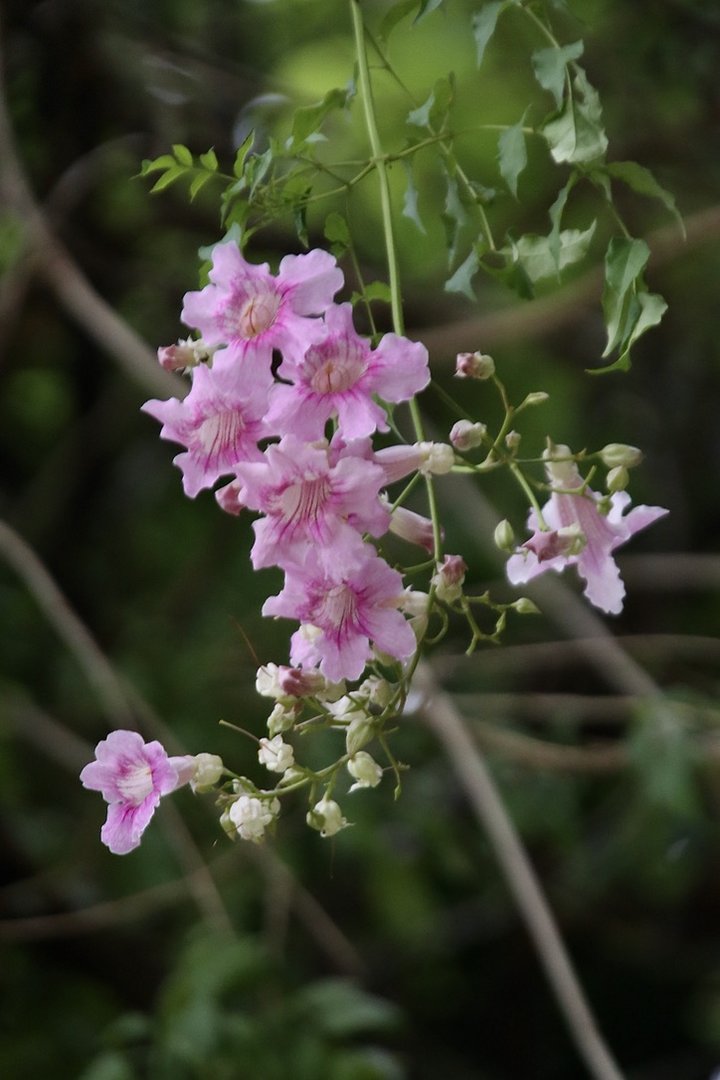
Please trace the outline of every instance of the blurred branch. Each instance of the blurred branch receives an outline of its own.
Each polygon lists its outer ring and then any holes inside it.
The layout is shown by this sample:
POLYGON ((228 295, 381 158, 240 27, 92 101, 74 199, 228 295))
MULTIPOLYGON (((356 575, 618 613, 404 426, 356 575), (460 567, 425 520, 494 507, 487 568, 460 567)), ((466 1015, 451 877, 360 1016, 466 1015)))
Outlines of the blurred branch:
MULTIPOLYGON (((481 349, 485 351, 514 342, 535 338, 555 332, 575 323, 585 316, 599 303, 604 279, 602 267, 594 267, 580 277, 548 296, 510 306, 486 315, 472 316, 411 333, 411 337, 421 337, 438 366, 454 365, 456 354, 461 351, 481 349)), ((720 239, 720 207, 714 206, 685 218, 686 240, 674 223, 651 232, 646 238, 651 250, 651 269, 656 269, 690 253, 706 243, 720 239)))
POLYGON ((416 688, 424 697, 419 713, 443 746, 481 825, 487 833, 519 911, 524 921, 579 1053, 595 1080, 622 1080, 622 1075, 601 1035, 574 970, 565 946, 531 864, 477 745, 470 736, 450 697, 440 689, 428 665, 420 664, 416 674, 416 688))
MULTIPOLYGON (((122 366, 127 375, 152 394, 183 396, 188 391, 185 384, 159 367, 153 352, 135 331, 124 322, 93 288, 69 253, 53 233, 35 199, 27 180, 17 152, 4 90, 4 76, 2 55, 0 51, 0 190, 8 207, 14 210, 22 220, 26 231, 26 252, 15 283, 4 287, 2 303, 6 305, 17 298, 18 291, 24 284, 22 278, 29 269, 39 274, 50 286, 64 308, 85 330, 93 340, 122 366)), ((2 30, 0 26, 0 47, 2 43, 2 30)))

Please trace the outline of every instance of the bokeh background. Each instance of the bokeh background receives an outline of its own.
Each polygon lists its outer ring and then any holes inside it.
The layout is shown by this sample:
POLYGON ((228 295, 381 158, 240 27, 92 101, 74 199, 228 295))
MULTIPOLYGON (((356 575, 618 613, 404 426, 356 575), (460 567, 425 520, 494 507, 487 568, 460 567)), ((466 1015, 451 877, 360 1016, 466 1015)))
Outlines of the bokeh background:
MULTIPOLYGON (((197 285, 198 250, 221 236, 216 204, 207 188, 190 207, 181 187, 151 198, 138 167, 177 141, 228 162, 250 126, 263 131, 350 77, 353 63, 348 11, 334 0, 25 0, 2 3, 3 88, 0 233, 0 845, 0 1072, 1 1076, 131 1080, 138 1078, 569 1080, 585 1076, 492 855, 437 740, 418 720, 402 723, 397 752, 412 766, 397 804, 390 789, 352 796, 353 827, 329 842, 308 831, 298 803, 266 849, 230 845, 211 807, 183 792, 161 810, 137 853, 114 858, 98 842, 102 800, 80 788, 76 774, 110 728, 132 723, 176 749, 217 752, 255 776, 253 745, 217 725, 221 718, 262 733, 266 710, 252 689, 257 662, 283 659, 289 630, 260 619, 260 603, 279 583, 274 571, 250 571, 250 523, 222 515, 209 494, 187 501, 155 422, 138 411, 145 399, 163 395, 152 350, 179 337, 182 294, 197 285)), ((490 351, 514 394, 544 388, 552 400, 528 417, 527 443, 547 432, 577 448, 617 441, 643 446, 647 459, 633 477, 634 500, 670 507, 671 515, 620 557, 630 596, 622 617, 600 622, 578 616, 575 586, 545 594, 544 615, 513 621, 502 645, 464 658, 461 628, 454 629, 432 661, 483 747, 536 866, 608 1040, 634 1080, 708 1080, 720 1062, 719 612, 720 368, 717 327, 720 239, 720 10, 704 0, 574 0, 556 22, 564 40, 586 37, 586 67, 603 100, 612 160, 637 159, 675 194, 689 231, 686 242, 661 205, 626 193, 620 201, 631 230, 652 245, 649 282, 671 305, 662 326, 642 339, 628 375, 588 376, 604 346, 597 273, 601 243, 571 281, 528 303, 482 280, 476 305, 442 290, 448 269, 433 177, 421 164, 417 181, 428 234, 403 218, 398 229, 409 333, 428 341, 438 381, 451 390, 453 354, 462 348, 490 351), (671 706, 660 711, 622 666, 628 655, 671 706), (606 628, 616 644, 601 664, 591 643, 606 628)), ((517 122, 533 93, 527 52, 536 45, 520 22, 503 21, 479 74, 475 69, 468 0, 449 0, 413 29, 407 19, 393 32, 392 56, 419 98, 449 69, 458 75, 460 122, 517 122)), ((473 589, 512 599, 488 540, 495 515, 523 523, 521 501, 493 479, 474 500, 451 479, 442 490, 448 545, 466 556, 473 589)), ((501 194, 490 210, 497 229, 544 231, 558 176, 538 152, 520 182, 520 201, 501 194)), ((357 189, 353 212, 361 262, 370 280, 384 276, 373 182, 357 189)), ((500 188, 494 138, 463 139, 462 158, 486 186, 500 188)), ((300 249, 290 220, 257 236, 251 257, 271 260, 300 249)), ((389 79, 376 86, 384 123, 399 130, 406 108, 389 79)), ((342 157, 365 157, 357 127, 337 117, 332 132, 342 157)), ((492 419, 496 405, 481 385, 463 397, 482 419, 492 419)), ((425 411, 438 432, 447 431, 450 417, 440 399, 428 392, 425 411)), ((310 243, 323 244, 321 216, 310 220, 310 243)), ((371 22, 389 5, 367 3, 371 22)))

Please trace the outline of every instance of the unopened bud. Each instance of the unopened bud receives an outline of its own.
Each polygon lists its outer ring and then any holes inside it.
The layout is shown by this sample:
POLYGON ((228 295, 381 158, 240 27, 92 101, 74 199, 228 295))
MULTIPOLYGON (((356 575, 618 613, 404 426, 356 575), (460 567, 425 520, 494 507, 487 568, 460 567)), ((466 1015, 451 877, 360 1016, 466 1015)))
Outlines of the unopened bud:
POLYGON ((267 720, 267 726, 269 735, 273 738, 290 729, 294 726, 296 715, 295 709, 289 709, 281 702, 277 702, 267 720))
POLYGON ((445 555, 443 564, 438 566, 435 573, 431 579, 431 583, 435 588, 435 593, 439 600, 448 603, 452 603, 459 599, 462 594, 462 587, 468 567, 463 558, 457 555, 445 555))
POLYGON ((354 755, 372 740, 375 734, 375 725, 372 719, 363 714, 355 717, 350 723, 347 729, 346 736, 346 752, 350 755, 354 755))
POLYGON ((309 826, 319 831, 322 837, 331 837, 348 825, 348 821, 343 817, 340 805, 324 796, 308 813, 306 819, 309 826))
POLYGON ((211 790, 217 783, 223 774, 224 768, 222 760, 218 755, 207 753, 200 753, 194 758, 196 766, 194 776, 190 782, 192 791, 201 793, 211 790))
POLYGON ((627 487, 630 479, 628 469, 624 466, 616 466, 609 471, 606 478, 606 485, 608 492, 613 493, 624 491, 627 487))
POLYGON ((357 781, 349 788, 350 792, 360 789, 376 787, 381 782, 383 771, 381 767, 366 751, 359 751, 347 763, 348 772, 357 781))
POLYGON ((545 392, 539 391, 527 394, 520 407, 528 407, 542 404, 548 400, 550 396, 545 392))
POLYGON ((464 452, 481 445, 487 433, 487 428, 485 424, 479 422, 475 423, 464 419, 455 423, 450 432, 450 442, 455 449, 464 452))
POLYGON ((424 458, 419 471, 425 475, 443 475, 449 473, 455 463, 455 455, 452 447, 448 444, 428 442, 422 442, 417 445, 424 458))
POLYGON ((521 434, 513 430, 506 434, 504 442, 507 448, 512 451, 518 449, 521 441, 521 434))
POLYGON ((258 757, 259 763, 272 772, 283 773, 294 764, 294 754, 292 746, 283 742, 282 735, 278 734, 271 739, 263 738, 259 739, 259 746, 258 757))
POLYGON ((490 379, 495 374, 495 363, 491 356, 478 352, 465 352, 457 354, 455 376, 462 378, 470 378, 480 380, 490 379))
POLYGON ((641 450, 635 447, 629 445, 617 443, 612 443, 606 445, 599 453, 600 458, 605 467, 611 469, 621 466, 630 469, 637 465, 642 461, 643 455, 641 450))
POLYGON ((497 548, 502 551, 510 553, 515 551, 516 543, 514 531, 510 523, 507 519, 503 519, 496 527, 494 531, 494 541, 497 548))
POLYGON ((535 603, 527 597, 521 597, 510 606, 519 614, 540 614, 539 609, 535 603))

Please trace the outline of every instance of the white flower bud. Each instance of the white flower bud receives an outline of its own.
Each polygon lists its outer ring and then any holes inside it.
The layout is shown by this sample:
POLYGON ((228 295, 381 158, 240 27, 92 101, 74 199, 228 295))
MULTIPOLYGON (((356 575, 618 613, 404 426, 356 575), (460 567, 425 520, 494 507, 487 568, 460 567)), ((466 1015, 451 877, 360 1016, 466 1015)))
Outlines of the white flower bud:
POLYGON ((357 781, 349 788, 350 792, 365 788, 374 788, 380 783, 383 773, 381 766, 366 751, 359 751, 347 763, 348 772, 357 781))
POLYGON ((640 463, 643 458, 643 454, 641 450, 635 447, 629 445, 617 443, 612 443, 606 445, 599 453, 600 459, 607 469, 612 469, 618 467, 632 468, 640 463))
POLYGON ((277 702, 267 720, 267 725, 268 731, 271 737, 275 737, 292 728, 295 722, 296 715, 294 709, 289 709, 281 702, 277 702))
POLYGON ((269 663, 258 668, 256 675, 256 691, 261 696, 273 698, 280 700, 286 696, 282 690, 279 683, 279 668, 277 664, 269 663))
POLYGON ((260 747, 258 754, 259 763, 272 772, 283 773, 294 764, 294 754, 292 746, 283 742, 282 736, 278 734, 271 739, 263 738, 259 739, 260 747))
POLYGON ((418 470, 425 475, 443 475, 449 473, 455 463, 455 455, 452 447, 447 444, 427 442, 421 442, 416 445, 421 453, 423 459, 418 470))
POLYGON ((257 843, 263 839, 265 830, 273 821, 280 811, 280 804, 277 799, 265 800, 242 794, 221 817, 227 817, 234 826, 238 835, 243 839, 257 843))
POLYGON ((364 746, 372 740, 375 734, 375 725, 373 720, 365 714, 357 714, 350 723, 347 729, 346 736, 346 753, 353 755, 364 746))
POLYGON ((462 594, 462 587, 468 567, 460 555, 445 555, 443 565, 438 565, 435 573, 431 579, 431 584, 435 589, 435 593, 438 599, 446 603, 452 603, 459 599, 462 594))
POLYGON ((211 790, 221 778, 224 770, 223 761, 218 755, 207 753, 201 753, 195 756, 196 769, 190 784, 193 791, 202 793, 211 790))
POLYGON ((456 450, 464 452, 481 445, 487 433, 487 426, 481 422, 474 423, 467 420, 463 419, 456 422, 451 429, 449 437, 452 445, 456 450))
POLYGON ((507 433, 504 440, 507 448, 512 451, 518 449, 521 441, 521 434, 514 430, 507 433))
POLYGON ((322 837, 326 838, 334 835, 347 826, 348 822, 343 816, 339 804, 323 796, 308 813, 306 819, 309 826, 319 831, 322 837))

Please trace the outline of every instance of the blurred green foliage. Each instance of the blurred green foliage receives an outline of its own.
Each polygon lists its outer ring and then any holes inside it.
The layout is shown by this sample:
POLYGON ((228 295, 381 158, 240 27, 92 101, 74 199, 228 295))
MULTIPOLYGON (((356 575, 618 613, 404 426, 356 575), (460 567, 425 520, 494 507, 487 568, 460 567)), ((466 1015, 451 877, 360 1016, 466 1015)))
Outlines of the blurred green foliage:
MULTIPOLYGON (((351 796, 354 827, 327 844, 305 830, 302 806, 285 820, 274 847, 355 946, 364 965, 345 981, 352 964, 263 864, 228 844, 208 807, 183 792, 176 801, 194 840, 212 863, 238 939, 209 934, 181 877, 188 868, 172 842, 173 821, 160 814, 136 854, 114 859, 97 842, 103 807, 76 780, 84 755, 112 724, 78 666, 11 568, 0 566, 0 822, 3 855, 0 888, 0 1075, 91 1080, 179 1077, 327 1080, 410 1078, 574 1080, 583 1074, 488 848, 431 736, 410 722, 399 732, 399 756, 411 765, 399 804, 388 791, 351 796)), ((259 616, 261 602, 280 582, 274 571, 251 572, 249 523, 221 515, 210 494, 188 502, 153 422, 137 411, 149 392, 130 378, 75 322, 41 278, 23 270, 24 223, 5 210, 0 218, 3 330, 0 352, 1 515, 32 545, 108 656, 190 751, 213 750, 254 776, 254 747, 216 724, 221 717, 260 733, 266 711, 252 689, 257 662, 283 657, 289 630, 259 616)), ((189 207, 184 191, 149 197, 139 164, 182 142, 198 155, 212 147, 225 168, 251 125, 263 139, 270 123, 346 84, 353 70, 346 6, 327 0, 171 0, 8 0, 3 11, 5 85, 22 161, 55 229, 96 289, 154 347, 177 338, 182 294, 197 283, 197 251, 220 236, 219 213, 208 186, 189 207)), ((599 720, 565 709, 548 718, 493 702, 482 717, 561 744, 627 746, 629 767, 602 773, 535 768, 496 749, 489 756, 514 818, 524 834, 609 1041, 636 1080, 706 1080, 720 1057, 718 769, 706 750, 716 736, 719 664, 717 576, 684 590, 644 578, 641 556, 626 559, 631 600, 613 628, 662 687, 697 712, 627 714, 610 706, 599 720)), ((713 553, 720 525, 717 298, 720 245, 674 238, 673 256, 649 268, 648 283, 670 302, 666 320, 639 343, 632 372, 596 380, 582 374, 598 361, 605 343, 597 305, 491 348, 512 394, 549 390, 550 404, 527 414, 524 439, 537 443, 547 430, 574 446, 618 440, 644 447, 647 461, 633 478, 634 499, 671 507, 671 517, 635 549, 713 553)), ((717 11, 703 0, 660 0, 651 6, 615 0, 576 0, 557 16, 570 42, 584 36, 586 69, 602 97, 611 161, 637 160, 652 170, 687 217, 716 206, 720 185, 717 11)), ((476 72, 470 0, 450 0, 418 25, 395 28, 391 54, 419 101, 452 68, 468 89, 458 108, 458 124, 520 119, 532 80, 525 29, 502 22, 476 72)), ((549 620, 516 620, 504 647, 456 662, 452 636, 442 654, 449 686, 465 695, 607 694, 599 678, 563 644, 549 620), (556 643, 537 663, 538 641, 556 643)), ((408 326, 415 335, 518 303, 498 282, 477 282, 478 306, 442 290, 448 270, 443 222, 426 211, 444 194, 420 157, 413 174, 426 234, 407 216, 398 219, 408 326)), ((534 147, 514 200, 499 176, 496 139, 459 140, 463 159, 498 195, 494 209, 502 226, 545 233, 557 176, 534 147)), ((473 585, 511 596, 450 480, 445 532, 470 565, 473 585)), ((351 219, 366 280, 384 278, 375 187, 359 185, 351 219)), ((663 206, 624 190, 619 202, 635 237, 669 223, 663 206)), ((299 246, 289 219, 256 235, 252 258, 275 259, 299 246)), ((337 115, 329 131, 341 155, 364 156, 358 122, 337 115)), ((403 122, 407 108, 378 75, 379 109, 389 132, 403 122)), ((496 407, 482 385, 464 388, 463 404, 483 419, 496 407)), ((522 506, 489 478, 485 494, 516 520, 522 506)), ((447 406, 428 392, 426 411, 440 432, 448 429, 447 406)), ((438 382, 451 392, 450 349, 438 348, 438 382)), ((321 244, 325 212, 307 217, 310 243, 321 244)), ((408 174, 396 166, 392 183, 401 208, 408 174)), ((568 225, 587 228, 586 206, 579 198, 568 225)), ((388 5, 368 2, 369 21, 377 23, 388 5)))

